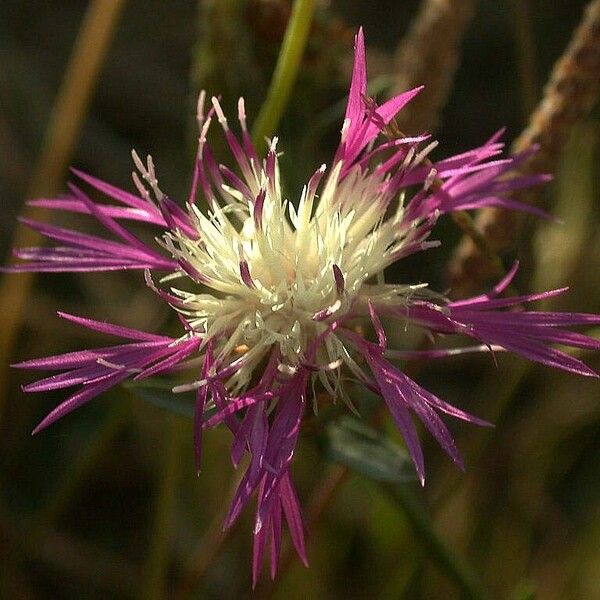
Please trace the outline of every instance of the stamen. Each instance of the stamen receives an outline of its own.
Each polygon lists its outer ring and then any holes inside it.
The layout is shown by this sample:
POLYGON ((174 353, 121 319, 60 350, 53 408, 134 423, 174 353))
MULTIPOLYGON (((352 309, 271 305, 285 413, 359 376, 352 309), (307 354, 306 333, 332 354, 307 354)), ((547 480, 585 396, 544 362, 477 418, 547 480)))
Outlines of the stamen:
POLYGON ((438 172, 435 168, 432 168, 429 172, 425 180, 423 187, 424 191, 428 191, 436 180, 438 172))
POLYGON ((132 171, 131 175, 134 183, 141 197, 151 204, 154 204, 147 189, 145 187, 141 181, 136 171, 132 171))
POLYGON ((287 375, 291 376, 295 375, 298 369, 297 368, 290 365, 284 363, 280 363, 277 367, 278 371, 287 375))
POLYGON ((309 370, 315 372, 324 372, 333 371, 339 368, 344 362, 343 358, 339 358, 335 360, 328 363, 322 364, 307 363, 303 363, 303 366, 309 370))
POLYGON ((414 160, 413 167, 419 165, 428 155, 430 153, 438 146, 439 142, 435 139, 416 155, 414 160))
POLYGON ((198 126, 198 130, 201 131, 203 126, 204 120, 205 118, 204 109, 206 94, 206 90, 201 90, 198 98, 197 105, 196 117, 198 126))
POLYGON ((229 129, 227 120, 220 104, 217 98, 214 95, 211 99, 212 104, 215 110, 219 122, 225 131, 229 129))
POLYGON ((238 119, 240 123, 242 130, 245 131, 247 130, 246 117, 245 106, 245 102, 243 97, 238 98, 238 119))

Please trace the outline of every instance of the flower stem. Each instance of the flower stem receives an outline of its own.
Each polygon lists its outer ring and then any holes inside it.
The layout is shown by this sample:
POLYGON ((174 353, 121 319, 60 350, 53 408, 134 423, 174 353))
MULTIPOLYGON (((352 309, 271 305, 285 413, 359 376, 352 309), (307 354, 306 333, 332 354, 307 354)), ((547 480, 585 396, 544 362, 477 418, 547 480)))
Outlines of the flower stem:
POLYGON ((490 246, 487 239, 478 229, 475 220, 467 211, 455 211, 451 216, 454 222, 470 240, 481 254, 487 260, 489 264, 494 276, 501 277, 507 273, 499 256, 490 246))
MULTIPOLYGON (((200 541, 195 551, 192 552, 189 562, 175 587, 170 600, 187 600, 194 597, 199 593, 196 588, 206 572, 218 557, 224 548, 227 541, 231 538, 238 526, 239 520, 224 531, 223 524, 229 510, 229 502, 223 502, 221 507, 212 518, 206 532, 200 541)), ((234 479, 228 497, 232 498, 242 478, 242 471, 234 479)))
POLYGON ((316 0, 296 0, 292 11, 268 93, 253 127, 253 139, 257 147, 265 147, 264 139, 271 136, 275 132, 288 101, 299 70, 309 33, 315 8, 316 0))
MULTIPOLYGON (((91 0, 84 18, 51 113, 40 155, 27 194, 28 198, 55 194, 59 191, 65 172, 73 154, 98 76, 113 38, 125 0, 91 0)), ((0 411, 6 396, 7 369, 22 321, 24 308, 36 274, 27 272, 17 275, 4 275, 0 284, 0 411)), ((17 228, 13 237, 13 247, 35 246, 41 242, 41 235, 21 224, 17 228)), ((30 207, 21 211, 23 216, 43 221, 47 218, 48 209, 30 207)))

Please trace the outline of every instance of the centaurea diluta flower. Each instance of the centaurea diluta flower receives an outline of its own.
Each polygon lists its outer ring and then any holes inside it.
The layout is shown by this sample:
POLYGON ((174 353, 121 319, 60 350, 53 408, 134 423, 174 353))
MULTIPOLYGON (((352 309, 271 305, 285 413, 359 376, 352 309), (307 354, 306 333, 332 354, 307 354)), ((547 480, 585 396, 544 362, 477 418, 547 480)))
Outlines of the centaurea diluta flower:
POLYGON ((116 345, 27 361, 17 367, 59 372, 23 388, 32 392, 74 387, 79 388, 37 426, 35 433, 128 377, 136 380, 200 365, 174 392, 196 390, 195 453, 200 469, 202 429, 224 423, 233 433, 231 459, 236 468, 247 453, 249 462, 224 524, 230 527, 253 495, 257 496, 254 542, 253 579, 258 577, 266 546, 270 544, 272 577, 277 569, 283 519, 300 558, 307 563, 301 513, 290 469, 304 415, 316 389, 351 403, 343 382, 356 380, 382 397, 402 435, 421 483, 425 480, 424 460, 413 418, 419 419, 459 467, 464 465, 440 413, 481 426, 488 423, 453 406, 421 387, 389 360, 414 357, 431 359, 467 351, 511 351, 533 361, 583 375, 596 375, 588 366, 552 345, 599 350, 599 342, 566 327, 600 323, 600 317, 588 314, 528 311, 521 307, 530 302, 562 293, 565 289, 503 299, 517 266, 488 294, 452 303, 424 286, 386 283, 383 270, 405 257, 440 245, 429 238, 438 217, 450 212, 492 206, 544 214, 507 196, 513 190, 546 182, 546 175, 518 175, 518 168, 530 153, 503 158, 499 133, 474 150, 432 163, 427 157, 435 145, 428 136, 391 135, 394 117, 421 89, 407 91, 379 105, 368 98, 363 32, 357 32, 353 74, 339 146, 330 167, 320 166, 308 181, 296 203, 285 199, 280 180, 276 137, 261 158, 248 133, 243 99, 239 101, 238 121, 242 136, 234 134, 216 97, 206 111, 204 93, 198 103, 199 144, 189 199, 182 206, 161 192, 151 157, 144 163, 134 152, 136 193, 130 193, 76 170, 75 177, 113 202, 96 203, 75 183, 66 197, 31 201, 36 206, 93 215, 112 235, 109 239, 25 219, 25 223, 59 245, 52 247, 18 249, 14 254, 25 261, 10 270, 42 272, 143 270, 147 285, 177 312, 183 329, 175 338, 59 313, 62 317, 84 327, 124 339, 116 345), (415 351, 390 350, 380 317, 435 334, 466 336, 476 340, 476 345, 415 351), (235 169, 218 163, 206 139, 214 120, 220 125, 235 161, 235 169), (135 220, 156 228, 157 247, 146 244, 120 223, 135 220), (372 323, 373 339, 363 337, 359 323, 372 323))

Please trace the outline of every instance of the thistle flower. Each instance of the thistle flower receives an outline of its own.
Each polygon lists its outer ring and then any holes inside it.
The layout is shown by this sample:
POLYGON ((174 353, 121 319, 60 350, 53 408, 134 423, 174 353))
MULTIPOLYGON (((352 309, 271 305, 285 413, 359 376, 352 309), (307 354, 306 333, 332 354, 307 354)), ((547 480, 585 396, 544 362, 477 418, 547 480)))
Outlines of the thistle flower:
POLYGON ((421 483, 425 480, 424 460, 413 418, 419 419, 458 466, 464 465, 440 413, 481 426, 489 424, 443 401, 408 377, 390 360, 410 358, 433 359, 463 352, 510 351, 534 361, 582 375, 596 375, 587 365, 557 349, 552 344, 599 350, 600 342, 564 328, 600 322, 593 314, 522 311, 521 305, 562 293, 567 288, 511 298, 500 298, 516 273, 517 266, 488 294, 452 303, 423 284, 401 285, 385 282, 384 269, 405 257, 440 245, 429 237, 439 216, 455 211, 494 206, 546 215, 507 196, 510 191, 547 182, 547 175, 519 175, 517 169, 532 151, 502 158, 501 132, 473 150, 437 162, 427 159, 436 144, 426 134, 410 137, 395 131, 393 118, 421 89, 410 90, 379 105, 368 98, 364 39, 361 29, 356 36, 354 69, 339 146, 329 167, 321 166, 309 179, 296 203, 285 198, 280 179, 276 137, 271 140, 265 157, 258 154, 249 136, 243 99, 238 102, 239 136, 233 132, 218 100, 200 95, 198 106, 199 142, 189 200, 183 207, 161 191, 151 156, 144 163, 134 151, 136 195, 75 170, 78 180, 109 198, 111 203, 94 202, 77 184, 70 184, 66 197, 31 201, 36 206, 93 215, 113 237, 109 239, 24 219, 25 223, 59 245, 15 250, 16 257, 25 260, 10 271, 106 271, 127 269, 144 271, 146 284, 178 313, 182 328, 181 336, 172 338, 60 313, 61 317, 83 327, 124 338, 121 344, 26 361, 16 367, 59 372, 23 387, 25 391, 38 392, 71 387, 80 388, 38 424, 35 433, 127 378, 140 379, 177 370, 186 372, 189 380, 172 391, 196 391, 194 447, 200 470, 202 429, 224 423, 233 433, 231 458, 235 468, 248 452, 248 466, 232 502, 225 526, 231 526, 254 493, 257 497, 254 537, 253 580, 257 579, 268 541, 271 549, 271 576, 276 574, 284 517, 299 557, 307 563, 301 513, 290 470, 306 406, 317 389, 351 404, 343 381, 354 379, 382 397, 403 437, 421 483), (414 351, 389 349, 381 316, 437 334, 467 336, 477 341, 474 346, 414 351), (236 164, 235 170, 217 162, 206 138, 215 119, 221 127, 236 164), (148 245, 123 226, 122 221, 140 221, 157 229, 157 247, 148 245), (365 321, 372 323, 373 340, 359 334, 365 321), (197 202, 200 195, 207 208, 197 202))

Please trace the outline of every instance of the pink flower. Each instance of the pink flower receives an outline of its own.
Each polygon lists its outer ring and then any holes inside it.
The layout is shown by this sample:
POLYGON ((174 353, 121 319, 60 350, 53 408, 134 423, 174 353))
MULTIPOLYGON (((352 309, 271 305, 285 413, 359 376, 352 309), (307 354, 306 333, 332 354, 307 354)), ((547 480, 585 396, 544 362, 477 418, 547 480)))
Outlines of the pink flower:
POLYGON ((198 103, 199 143, 190 195, 183 207, 160 190, 151 156, 144 164, 134 152, 136 195, 74 170, 77 180, 109 197, 110 203, 94 202, 74 183, 64 198, 32 200, 32 205, 93 215, 113 237, 109 239, 32 221, 24 221, 58 246, 16 249, 15 255, 25 261, 9 271, 77 271, 144 270, 147 285, 179 314, 183 333, 176 339, 58 313, 73 323, 128 340, 118 345, 26 361, 16 367, 59 372, 23 388, 32 392, 74 387, 78 389, 37 426, 35 433, 126 378, 137 379, 185 368, 188 358, 200 358, 201 369, 173 391, 196 390, 195 445, 198 470, 200 465, 202 429, 224 423, 233 432, 231 459, 236 468, 246 452, 251 457, 225 521, 230 527, 253 495, 257 496, 254 542, 253 578, 256 583, 266 548, 270 544, 272 577, 276 574, 284 519, 299 557, 307 563, 301 514, 290 468, 305 411, 316 385, 336 399, 348 400, 341 374, 352 376, 382 397, 405 440, 421 483, 425 480, 424 459, 412 417, 416 415, 458 466, 463 462, 440 413, 483 426, 485 422, 444 402, 409 378, 389 360, 412 357, 433 358, 469 351, 511 351, 543 364, 584 375, 596 375, 589 367, 551 345, 599 349, 600 342, 564 327, 600 323, 596 315, 512 310, 517 306, 566 291, 560 290, 513 298, 498 298, 515 274, 517 264, 490 294, 452 303, 425 286, 385 283, 384 269, 404 257, 440 245, 429 237, 438 218, 448 212, 493 206, 544 214, 507 197, 509 191, 546 182, 546 175, 523 176, 514 171, 529 154, 503 158, 499 133, 474 150, 434 163, 425 160, 435 145, 427 135, 390 138, 381 135, 395 116, 421 89, 410 90, 378 106, 366 98, 367 81, 363 30, 356 35, 354 69, 340 143, 330 167, 321 166, 308 181, 297 203, 285 200, 280 183, 276 137, 263 158, 258 155, 248 134, 243 100, 239 100, 240 139, 232 131, 216 97, 206 112, 203 92, 198 103), (473 337, 478 345, 447 350, 403 351, 389 349, 379 314, 439 334, 473 337), (236 164, 236 171, 217 163, 205 138, 214 119, 220 123, 236 164), (157 229, 157 247, 143 242, 120 223, 137 220, 157 229), (362 320, 372 322, 377 342, 362 338, 354 325, 362 320), (207 202, 208 210, 199 209, 198 194, 207 202), (150 273, 161 272, 158 285, 150 273))

